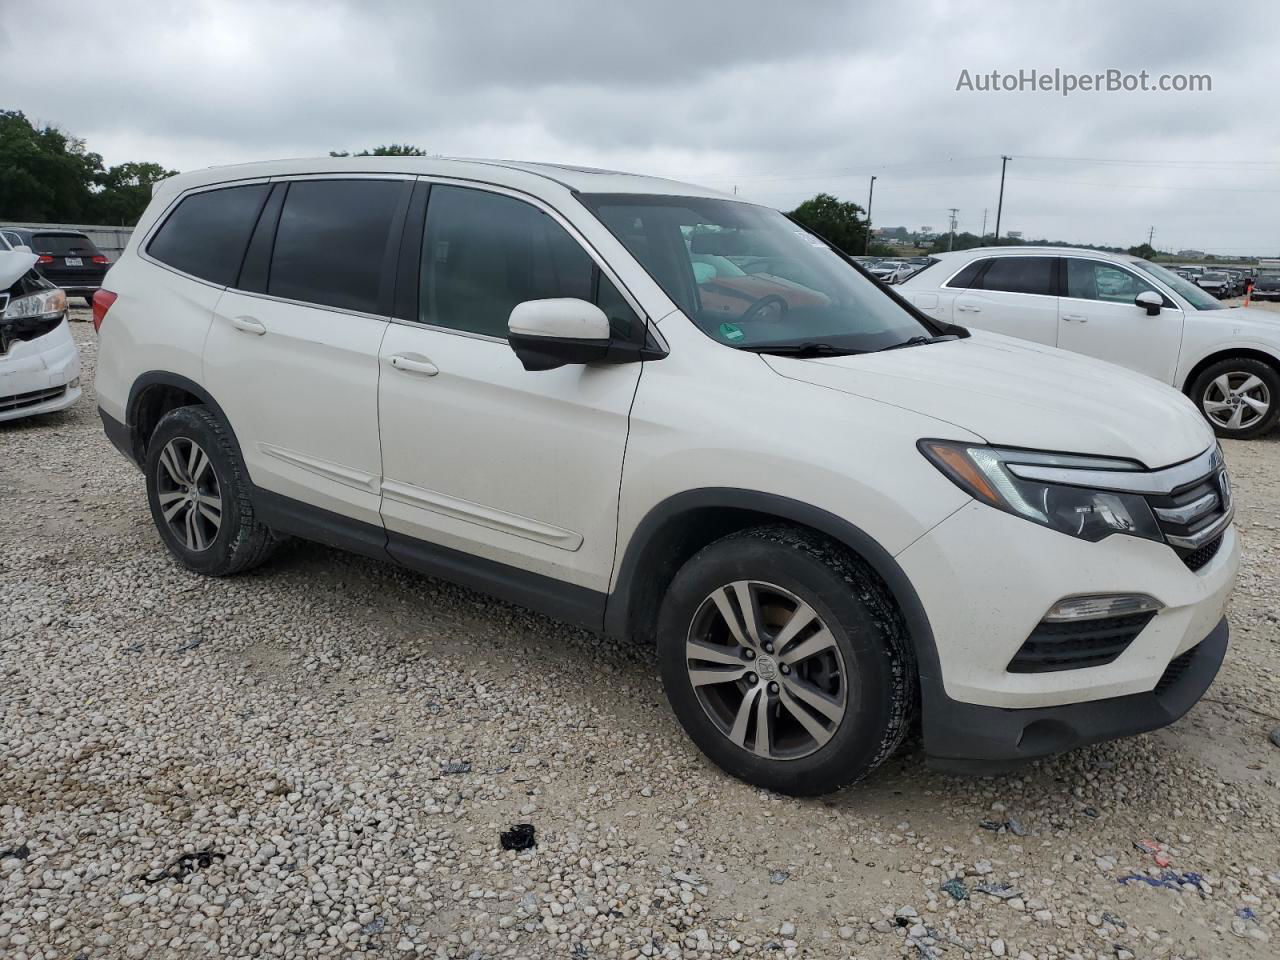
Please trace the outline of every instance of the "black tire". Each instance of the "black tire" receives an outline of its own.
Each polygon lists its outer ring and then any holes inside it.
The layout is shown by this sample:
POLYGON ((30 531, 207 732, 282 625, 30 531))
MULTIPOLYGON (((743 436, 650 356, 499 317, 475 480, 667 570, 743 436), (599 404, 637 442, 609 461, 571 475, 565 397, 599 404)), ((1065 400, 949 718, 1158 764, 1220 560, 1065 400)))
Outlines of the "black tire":
MULTIPOLYGON (((148 442, 144 468, 149 506, 158 531, 170 553, 190 570, 209 576, 227 576, 243 572, 261 564, 269 557, 277 543, 270 530, 256 519, 250 498, 247 474, 226 425, 205 406, 187 406, 172 410, 161 419, 148 442), (215 533, 203 539, 204 548, 194 549, 177 534, 166 517, 161 504, 161 496, 176 497, 175 491, 161 489, 173 486, 172 473, 162 460, 171 442, 176 442, 174 449, 189 449, 193 443, 207 456, 208 466, 200 470, 200 480, 206 491, 213 490, 221 501, 220 520, 215 533)), ((213 529, 209 523, 201 521, 207 534, 213 529)))
POLYGON ((1250 357, 1229 357, 1207 366, 1193 381, 1188 391, 1190 397, 1219 437, 1235 439, 1253 439, 1264 435, 1272 430, 1280 413, 1280 375, 1272 365, 1250 357), (1224 397, 1221 385, 1223 376, 1227 378, 1226 383, 1238 387, 1249 382, 1248 378, 1256 377, 1260 384, 1246 392, 1253 403, 1266 402, 1267 408, 1262 414, 1247 404, 1242 412, 1240 427, 1236 428, 1230 426, 1232 410, 1225 410, 1215 404, 1239 405, 1246 402, 1224 397))
MULTIPOLYGON (((738 779, 781 793, 800 796, 828 793, 862 779, 894 753, 906 735, 915 712, 917 685, 914 657, 902 618, 883 584, 865 563, 836 543, 812 532, 787 526, 764 526, 733 534, 703 548, 679 570, 663 601, 658 624, 658 650, 661 673, 669 702, 688 735, 709 759, 738 779), (843 715, 829 727, 828 739, 806 754, 774 759, 732 741, 724 726, 729 704, 718 723, 692 683, 686 644, 690 637, 703 638, 702 625, 718 615, 708 607, 713 593, 739 581, 757 581, 763 591, 777 587, 808 606, 835 640, 843 681, 824 680, 842 689, 843 715)), ((787 724, 803 739, 794 709, 779 703, 778 683, 768 683, 769 748, 776 730, 781 754, 787 724)), ((770 674, 783 684, 788 682, 775 671, 794 672, 789 680, 806 682, 803 664, 784 669, 784 652, 767 647, 770 674)), ((728 701, 739 688, 763 685, 763 669, 731 684, 699 685, 728 701)), ((766 626, 759 639, 776 639, 781 631, 766 626)), ((756 720, 751 740, 757 746, 760 720, 756 720)), ((765 657, 759 653, 753 664, 761 667, 765 657)), ((741 656, 753 655, 743 646, 741 656)), ((757 698, 751 712, 762 706, 757 698)))

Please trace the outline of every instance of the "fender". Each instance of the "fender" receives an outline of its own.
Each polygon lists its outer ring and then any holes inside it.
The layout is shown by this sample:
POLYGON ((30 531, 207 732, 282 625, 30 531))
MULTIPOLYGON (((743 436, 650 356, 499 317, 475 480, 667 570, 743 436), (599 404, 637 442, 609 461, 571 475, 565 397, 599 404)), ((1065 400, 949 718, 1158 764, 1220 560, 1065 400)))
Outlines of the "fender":
POLYGON ((654 552, 664 549, 664 540, 683 526, 691 513, 709 508, 748 512, 803 525, 833 538, 863 559, 882 579, 897 602, 914 647, 921 686, 922 701, 926 710, 943 692, 939 659, 930 623, 915 588, 895 559, 871 536, 847 520, 812 505, 775 494, 736 488, 704 488, 678 493, 654 506, 635 528, 618 569, 617 579, 605 609, 605 633, 626 638, 638 604, 646 603, 645 588, 652 585, 652 578, 645 575, 650 563, 661 558, 654 552))
POLYGON ((130 454, 135 463, 141 465, 143 461, 142 450, 142 438, 138 433, 138 410, 141 397, 148 388, 155 386, 167 386, 180 389, 198 398, 201 403, 212 409, 228 428, 228 432, 243 463, 242 453, 236 434, 223 410, 206 389, 188 378, 172 372, 160 370, 151 370, 140 374, 135 380, 131 388, 125 409, 126 423, 130 445, 130 454))
POLYGON ((1184 357, 1178 375, 1177 389, 1185 393, 1189 391, 1192 385, 1192 381, 1198 370, 1216 358, 1223 358, 1234 355, 1251 353, 1260 355, 1269 359, 1273 366, 1280 368, 1280 351, 1274 344, 1250 338, 1238 338, 1214 343, 1198 353, 1194 360, 1184 357))

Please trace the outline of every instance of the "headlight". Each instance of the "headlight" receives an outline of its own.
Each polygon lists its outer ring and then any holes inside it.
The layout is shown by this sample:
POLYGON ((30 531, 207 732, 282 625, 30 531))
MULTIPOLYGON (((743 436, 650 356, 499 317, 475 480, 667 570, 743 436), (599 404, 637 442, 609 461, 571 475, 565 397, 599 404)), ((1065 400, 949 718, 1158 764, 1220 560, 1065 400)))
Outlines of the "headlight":
POLYGON ((1150 506, 1141 495, 1036 481, 1019 477, 1007 468, 1009 464, 1048 466, 1098 471, 1135 471, 1135 464, 1126 460, 1013 450, 948 441, 924 440, 918 445, 923 454, 951 480, 976 499, 994 507, 1070 535, 1094 542, 1116 533, 1120 533, 1165 542, 1150 506))
POLYGON ((65 293, 60 289, 50 289, 11 300, 3 315, 7 319, 36 318, 53 316, 65 312, 67 305, 65 293))

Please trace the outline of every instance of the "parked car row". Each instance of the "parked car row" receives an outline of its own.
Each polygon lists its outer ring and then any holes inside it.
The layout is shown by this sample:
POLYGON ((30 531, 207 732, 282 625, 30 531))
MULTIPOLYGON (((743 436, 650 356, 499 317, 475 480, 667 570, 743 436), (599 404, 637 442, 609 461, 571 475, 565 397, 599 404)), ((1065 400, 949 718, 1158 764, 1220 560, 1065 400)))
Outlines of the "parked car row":
MULTIPOLYGON (((165 550, 193 572, 220 577, 261 565, 284 535, 312 538, 460 582, 584 626, 655 644, 666 696, 689 736, 714 761, 742 780, 787 793, 823 793, 860 778, 892 755, 919 713, 925 752, 937 766, 987 773, 1083 744, 1164 726, 1187 712, 1215 677, 1227 647, 1226 607, 1240 552, 1224 458, 1206 421, 1179 390, 1084 354, 1107 350, 1059 336, 1060 323, 1111 334, 1113 357, 1140 367, 1139 340, 1154 339, 1177 380, 1188 363, 1198 386, 1206 366, 1162 331, 1186 328, 1189 343, 1218 302, 1193 285, 1149 266, 1047 250, 1019 259, 1006 248, 939 258, 894 288, 871 280, 836 249, 773 209, 671 181, 553 165, 395 157, 290 161, 196 171, 163 182, 93 304, 99 343, 96 391, 107 438, 143 471, 149 508, 165 550)), ((1261 362, 1213 367, 1211 415, 1269 417, 1276 383, 1261 362)))
POLYGON ((1184 265, 1167 268, 1172 272, 1196 284, 1206 291, 1221 299, 1236 297, 1244 294, 1250 281, 1258 275, 1256 270, 1237 268, 1217 268, 1200 265, 1184 265))
POLYGON ((930 257, 921 256, 909 258, 863 257, 854 258, 875 278, 889 284, 899 283, 932 262, 930 257))

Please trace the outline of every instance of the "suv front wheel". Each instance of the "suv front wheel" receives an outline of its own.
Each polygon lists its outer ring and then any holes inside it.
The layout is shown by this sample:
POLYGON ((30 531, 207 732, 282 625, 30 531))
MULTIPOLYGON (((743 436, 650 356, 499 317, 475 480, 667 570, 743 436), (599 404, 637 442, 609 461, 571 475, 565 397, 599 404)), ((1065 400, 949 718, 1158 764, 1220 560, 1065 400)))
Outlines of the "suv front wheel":
POLYGON ((173 409, 161 419, 148 443, 145 467, 148 500, 154 522, 169 551, 190 570, 210 576, 225 576, 245 571, 265 561, 277 542, 268 528, 255 519, 246 472, 226 427, 206 406, 190 406, 173 409))
POLYGON ((916 687, 911 652, 897 611, 878 579, 861 562, 834 543, 810 532, 788 527, 762 527, 731 535, 702 549, 676 575, 663 602, 658 629, 660 667, 668 699, 682 725, 701 750, 720 767, 748 783, 796 796, 826 793, 861 779, 893 753, 905 736, 914 707, 916 687))

